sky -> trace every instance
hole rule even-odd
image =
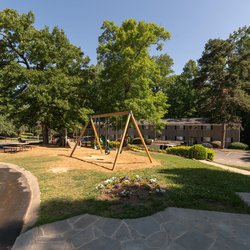
[[[92,64],[96,64],[96,49],[98,45],[98,38],[102,32],[100,28],[104,20],[113,20],[118,26],[126,19],[131,18],[148,22],[152,22],[164,27],[171,33],[171,39],[165,43],[164,49],[162,53],[167,53],[173,58],[174,62],[173,68],[176,74],[181,73],[183,67],[189,59],[198,60],[201,56],[205,43],[210,39],[219,38],[226,39],[230,33],[245,25],[250,25],[250,0],[145,0],[60,0],[0,0],[0,10],[7,8],[12,8],[22,13],[26,13],[30,10],[34,12],[36,18],[35,23],[36,28],[43,28],[45,25],[51,27],[58,26],[64,30],[72,44],[80,46],[85,55],[89,56]]]

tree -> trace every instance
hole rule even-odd
[[[250,110],[250,97],[244,89],[245,83],[239,76],[238,61],[234,54],[235,46],[229,40],[213,39],[214,40],[209,40],[205,46],[205,49],[201,57],[198,62],[199,64],[199,75],[198,82],[200,86],[200,93],[201,97],[200,108],[200,113],[201,113],[209,117],[215,122],[222,123],[222,148],[224,148],[225,139],[226,125],[240,122],[240,118],[237,111],[240,110]]]
[[[0,57],[0,84],[1,92],[0,100],[6,98],[4,102],[12,105],[13,107],[10,111],[12,118],[25,125],[34,126],[39,122],[42,126],[44,143],[48,143],[48,128],[61,129],[69,127],[78,122],[80,118],[85,116],[90,110],[85,106],[87,95],[85,90],[88,83],[88,64],[89,60],[78,47],[71,44],[62,30],[55,26],[51,32],[48,27],[38,30],[34,28],[34,16],[32,12],[25,14],[20,14],[16,11],[11,9],[6,9],[0,12],[0,46],[2,50]]]
[[[166,91],[169,98],[169,104],[171,105],[169,109],[169,116],[173,118],[192,117],[197,116],[197,105],[198,99],[197,90],[195,85],[195,81],[198,76],[198,68],[196,62],[190,59],[185,65],[181,74],[175,77],[171,84],[170,83]]]
[[[11,136],[15,134],[16,134],[16,129],[12,121],[9,120],[6,116],[0,115],[0,135],[7,136]]]
[[[234,46],[234,52],[233,50],[235,64],[234,62],[234,70],[235,74],[237,74],[239,78],[242,83],[242,87],[246,93],[250,96],[250,27],[245,26],[241,28],[229,35],[229,40]],[[243,130],[241,134],[241,139],[246,143],[250,145],[250,110],[246,109],[240,109],[238,112],[242,122]]]
[[[170,33],[163,28],[151,23],[146,23],[142,21],[138,22],[132,19],[128,19],[123,22],[120,27],[109,21],[104,22],[102,28],[103,32],[99,38],[99,46],[97,50],[98,54],[98,62],[103,68],[101,76],[102,80],[100,84],[100,95],[103,102],[101,106],[103,112],[112,112],[120,110],[132,110],[138,119],[146,119],[155,124],[163,123],[161,119],[167,111],[166,96],[162,90],[154,91],[158,85],[157,80],[161,79],[160,70],[155,59],[150,56],[149,49],[154,45],[157,50],[161,50],[165,40],[170,38]]]

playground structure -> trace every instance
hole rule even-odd
[[[82,127],[82,130],[80,135],[77,140],[73,149],[70,155],[70,157],[72,157],[76,149],[85,133],[86,130],[90,122],[92,129],[93,129],[95,138],[101,153],[103,153],[103,150],[100,142],[100,138],[96,129],[93,119],[100,118],[104,118],[122,116],[127,116],[127,118],[119,146],[115,156],[115,160],[114,160],[112,169],[113,171],[115,167],[119,156],[122,151],[123,144],[125,139],[130,121],[132,121],[139,136],[146,152],[149,159],[150,163],[152,163],[152,159],[150,154],[143,137],[138,126],[132,111],[126,111],[122,112],[117,112],[104,114],[94,115],[89,116],[89,118],[85,125],[85,126]]]

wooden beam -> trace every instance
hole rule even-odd
[[[128,116],[124,130],[124,133],[123,133],[121,141],[119,147],[118,151],[116,152],[116,156],[114,161],[112,170],[114,170],[118,157],[119,156],[122,149],[122,148],[124,141],[127,131],[128,127],[131,117],[131,111],[130,113],[129,111]]]
[[[122,116],[127,115],[131,112],[127,111],[123,111],[125,112],[118,112],[110,113],[95,115],[91,115],[90,118],[101,118],[115,116]]]
[[[94,123],[92,119],[92,117],[90,117],[90,121],[93,129],[94,131],[95,137],[101,152],[102,153],[103,153],[102,148],[101,146],[99,137],[95,127]]]
[[[83,136],[85,132],[89,122],[87,121],[84,127],[82,127],[82,131],[79,137],[78,138],[76,143],[70,155],[70,157],[72,157],[77,146],[81,140],[81,139]]]
[[[146,145],[143,137],[141,133],[137,123],[131,110],[131,117],[137,131],[144,147],[150,161],[152,164],[152,158]]]

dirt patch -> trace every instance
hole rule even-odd
[[[51,156],[56,156],[59,158],[55,161],[49,161],[42,164],[49,169],[46,170],[56,173],[60,173],[75,169],[82,169],[104,171],[110,171],[112,168],[116,153],[116,151],[112,150],[109,155],[101,154],[100,150],[94,150],[96,149],[81,147],[83,148],[77,148],[72,158],[70,155],[72,149],[68,148],[53,147],[35,146],[32,150],[24,152],[20,152],[13,154],[8,154],[9,157],[18,159],[19,158],[28,157]],[[123,150],[122,154],[120,154],[114,171],[123,171],[137,169],[150,168],[160,164],[161,163],[155,160],[151,164],[146,154],[144,155],[140,155],[130,151]]]

